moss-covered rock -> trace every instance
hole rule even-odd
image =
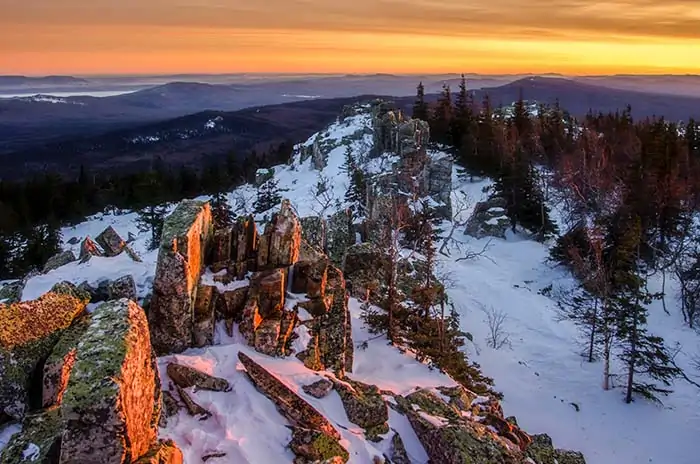
[[[391,462],[394,464],[411,464],[411,461],[405,448],[405,446],[401,437],[396,431],[392,437],[391,456]]]
[[[129,462],[145,454],[157,436],[157,417],[159,413],[157,393],[160,389],[151,348],[148,324],[143,310],[133,301],[124,299],[101,304],[93,313],[89,327],[78,343],[76,360],[63,399],[61,410],[64,421],[64,430],[61,447],[63,455],[69,456],[76,462],[101,462],[105,464]]]
[[[377,441],[380,435],[386,434],[389,430],[387,422],[388,420],[388,408],[377,387],[373,385],[369,385],[359,382],[346,379],[346,382],[334,381],[334,387],[340,397],[348,417],[350,421],[364,428],[367,438],[373,441]]]
[[[165,219],[153,288],[153,296],[148,315],[151,331],[152,344],[158,354],[164,354],[183,351],[191,346],[193,338],[193,308],[195,296],[212,231],[212,222],[211,209],[208,203],[191,200],[187,200],[180,203],[176,209]]]
[[[558,464],[586,464],[585,458],[581,452],[572,451],[564,450],[555,450],[554,456]]]
[[[77,352],[77,346],[82,336],[88,329],[90,322],[90,315],[85,313],[74,321],[70,327],[64,331],[44,364],[43,371],[43,381],[42,404],[44,408],[60,404],[74,365]]]
[[[527,450],[526,454],[538,464],[557,464],[555,457],[555,451],[550,437],[546,434],[532,435],[532,442]]]
[[[327,419],[303,399],[285,385],[278,379],[244,353],[239,351],[238,356],[246,370],[248,376],[258,389],[274,402],[282,414],[293,423],[297,424],[301,427],[317,431],[336,439],[340,439],[340,434]]]
[[[64,281],[54,285],[51,290],[51,292],[59,294],[69,295],[74,297],[79,300],[86,305],[90,302],[91,298],[90,293],[80,288],[74,284],[68,281]]]
[[[136,460],[133,464],[183,464],[183,456],[181,451],[172,440],[160,440],[154,444],[145,455]]]
[[[27,415],[24,419],[21,432],[13,437],[9,444],[0,455],[0,464],[18,464],[22,463],[55,464],[59,462],[61,430],[61,416],[59,408],[53,408]]]
[[[29,404],[29,392],[36,387],[37,397],[32,399],[32,405],[41,406],[41,387],[30,385],[30,380],[37,374],[37,370],[49,355],[62,334],[85,309],[85,302],[68,294],[48,293],[37,300],[7,305],[0,304],[0,379],[0,411],[17,420],[21,420]]]
[[[44,266],[43,270],[44,274],[49,272],[72,262],[76,261],[76,257],[72,251],[63,251],[53,256],[48,260]]]
[[[295,463],[300,464],[323,461],[337,457],[341,458],[343,463],[347,462],[349,458],[349,454],[345,448],[339,443],[338,439],[329,436],[321,432],[314,430],[299,428],[295,428],[293,431],[292,439],[289,445],[291,449],[297,457]]]
[[[0,288],[0,303],[9,304],[19,302],[21,299],[21,295],[25,285],[25,282],[22,280],[18,280],[3,284]]]
[[[215,391],[230,391],[231,387],[228,381],[222,378],[215,377],[193,368],[175,363],[169,363],[166,369],[168,375],[173,381],[177,385],[183,388],[195,387],[206,390]]]

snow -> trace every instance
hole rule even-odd
[[[33,443],[29,443],[25,449],[22,454],[23,460],[33,461],[37,460],[41,451],[37,445]]]
[[[182,411],[168,420],[167,426],[161,430],[161,437],[173,439],[184,451],[184,462],[198,462],[202,455],[215,451],[227,453],[227,462],[245,463],[290,462],[295,457],[285,447],[291,438],[291,432],[271,401],[257,390],[247,377],[238,357],[238,352],[243,352],[259,363],[328,418],[341,434],[341,443],[350,451],[350,464],[365,464],[388,450],[393,433],[388,433],[380,444],[365,441],[363,429],[349,421],[339,396],[335,390],[325,398],[318,399],[304,393],[302,387],[332,374],[328,372],[320,373],[308,369],[293,356],[288,358],[273,358],[262,355],[245,345],[239,333],[230,339],[219,327],[218,345],[199,349],[191,349],[179,354],[159,358],[159,366],[163,385],[169,385],[165,371],[168,363],[174,361],[228,380],[233,389],[229,392],[189,391],[194,400],[212,413],[212,417],[202,422]],[[389,346],[386,338],[369,335],[360,318],[360,302],[350,299],[354,345],[368,341],[368,348],[356,350],[354,372],[348,377],[362,381],[370,379],[381,388],[390,388],[406,393],[418,387],[427,388],[442,385],[454,385],[451,379]],[[389,426],[401,435],[413,462],[423,464],[427,462],[427,455],[415,436],[406,418],[390,410]]]
[[[0,428],[0,451],[2,451],[9,443],[13,436],[21,431],[21,425],[16,423],[12,423],[4,426]]]
[[[32,102],[48,103],[55,104],[70,104],[82,106],[86,106],[84,102],[71,101],[55,96],[49,95],[35,94],[37,95],[25,96],[18,96],[11,99],[13,99],[21,101]]]
[[[451,259],[440,256],[438,269],[455,281],[446,289],[460,315],[462,328],[474,337],[464,348],[485,374],[495,379],[495,388],[504,393],[503,407],[506,416],[515,415],[525,432],[550,434],[556,447],[582,451],[589,464],[631,463],[698,464],[695,442],[700,425],[700,391],[679,380],[661,406],[640,400],[629,405],[623,403],[621,385],[609,391],[602,390],[602,364],[585,362],[581,356],[576,329],[571,323],[559,320],[554,299],[539,292],[552,284],[554,295],[576,284],[568,272],[547,262],[550,244],[540,244],[508,231],[507,239],[473,239],[457,229],[452,237],[462,241],[462,253],[454,248]],[[247,347],[238,333],[230,339],[222,327],[217,327],[217,345],[159,359],[165,389],[169,387],[163,369],[171,358],[229,380],[234,388],[231,392],[192,392],[194,399],[214,414],[207,421],[199,421],[183,412],[169,420],[161,435],[173,438],[183,450],[186,463],[199,462],[203,454],[215,451],[227,452],[226,462],[246,463],[289,462],[294,458],[286,447],[291,433],[272,403],[254,388],[243,372],[236,353],[243,350],[322,412],[340,431],[353,463],[366,463],[386,451],[392,432],[380,443],[365,442],[362,429],[350,423],[335,392],[320,400],[304,394],[300,387],[332,374],[309,371],[293,356],[284,359],[264,357]],[[302,163],[298,152],[291,164],[274,167],[282,192],[301,217],[316,214],[319,208],[313,190],[321,174],[329,180],[331,191],[342,207],[349,180],[342,167],[347,146],[362,164],[372,144],[366,129],[371,122],[367,114],[360,114],[335,123],[297,147],[311,147],[316,140],[329,151],[327,167],[320,172],[314,169],[310,158]],[[142,299],[150,291],[158,253],[147,251],[148,234],[138,231],[132,214],[101,214],[63,232],[65,238],[95,236],[110,224],[125,238],[130,231],[137,237],[132,245],[145,262],[135,264],[126,255],[113,258],[94,258],[86,264],[73,263],[29,280],[22,299],[36,298],[58,281],[91,282],[133,274]],[[370,335],[361,323],[359,302],[350,299],[355,357],[351,378],[405,395],[418,388],[455,385],[451,379],[415,360],[410,352],[402,353],[387,344],[387,339]],[[649,331],[665,338],[669,346],[682,345],[676,361],[692,377],[691,357],[700,345],[697,333],[684,326],[677,302],[678,288],[670,278],[666,300],[671,315],[664,314],[659,301],[650,306]],[[390,409],[390,427],[401,435],[413,463],[427,463],[427,456],[405,418]],[[486,346],[489,329],[485,310],[503,311],[510,346],[497,350]],[[257,191],[253,185],[244,185],[227,195],[237,211],[251,211]],[[465,193],[475,203],[486,198],[483,190],[491,181],[468,182],[458,179],[456,169],[453,178],[458,193]],[[485,258],[457,262],[465,248],[480,250],[490,241]],[[301,326],[293,348],[302,349],[311,335]],[[562,222],[561,205],[552,205],[556,222]],[[651,291],[660,289],[659,277],[650,282]],[[613,371],[621,373],[621,367],[613,363]],[[466,218],[472,211],[464,211],[459,220]],[[214,274],[205,274],[208,283]],[[68,248],[78,251],[80,244]],[[0,437],[7,436],[7,427]]]

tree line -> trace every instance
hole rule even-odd
[[[253,151],[246,155],[231,153],[222,160],[217,160],[203,166],[170,165],[160,158],[156,158],[148,169],[136,173],[114,174],[103,171],[93,172],[83,166],[75,179],[65,178],[53,173],[41,173],[26,181],[0,181],[0,279],[17,278],[42,265],[60,249],[60,227],[82,221],[87,216],[101,212],[126,210],[140,211],[147,226],[157,233],[157,227],[150,226],[162,222],[163,210],[160,205],[190,197],[226,191],[254,179],[257,169],[288,162],[294,149],[292,143],[283,143],[264,152]]]
[[[422,84],[418,88],[412,115],[430,122],[432,140],[449,147],[468,175],[491,177],[494,181],[492,193],[504,198],[514,232],[518,225],[543,241],[558,232],[547,204],[559,204],[561,233],[552,249],[552,259],[572,269],[581,284],[575,291],[559,299],[563,316],[579,325],[585,344],[584,354],[588,362],[603,361],[603,388],[609,389],[618,377],[611,368],[612,358],[617,358],[625,370],[622,383],[627,403],[637,395],[656,400],[669,392],[673,379],[684,375],[674,361],[674,352],[647,327],[649,303],[660,298],[666,311],[664,296],[667,273],[673,273],[681,284],[681,311],[690,327],[698,324],[700,301],[700,231],[695,223],[700,195],[700,126],[693,120],[677,123],[660,118],[633,119],[631,106],[612,114],[590,113],[578,120],[558,106],[526,102],[522,97],[510,107],[493,109],[487,94],[481,102],[474,101],[463,77],[456,95],[446,84],[436,104],[426,105]],[[662,290],[656,293],[649,289],[649,278],[661,274]]]

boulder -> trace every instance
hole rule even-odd
[[[29,414],[23,419],[21,432],[13,437],[6,448],[0,454],[0,464],[12,464],[30,462],[41,464],[53,464],[58,463],[60,453],[61,433],[61,415],[59,407],[49,409]]]
[[[177,414],[181,407],[177,400],[170,391],[163,391],[162,394],[163,408],[161,418],[161,420],[165,419],[165,424],[161,424],[161,428],[167,425],[167,418],[171,417]]]
[[[304,385],[302,388],[304,392],[318,399],[326,397],[330,392],[333,388],[333,383],[329,380],[324,378],[317,381],[309,385]]]
[[[300,222],[302,230],[302,239],[304,240],[312,246],[321,250],[326,250],[326,221],[318,216],[312,216],[310,217],[305,217],[300,219]]]
[[[79,237],[71,237],[67,242],[67,244],[72,245],[76,245],[81,242]]]
[[[208,419],[211,415],[211,413],[203,407],[194,401],[190,396],[182,387],[176,386],[176,389],[180,398],[182,401],[188,414],[192,416],[199,416],[199,420],[204,420]]]
[[[275,170],[271,168],[261,168],[256,171],[255,180],[255,187],[259,187],[266,183],[269,180],[274,178]]]
[[[243,352],[239,352],[238,357],[245,368],[248,376],[258,389],[275,403],[281,413],[295,426],[320,432],[336,440],[340,440],[340,434],[323,415],[318,412],[308,403],[285,385],[274,375],[269,372]]]
[[[107,284],[107,300],[115,300],[124,298],[136,301],[137,297],[136,292],[136,285],[133,276],[129,275],[125,275],[113,281],[109,281]]]
[[[502,197],[493,197],[486,201],[477,203],[473,212],[467,223],[465,230],[465,235],[469,235],[477,238],[490,237],[505,238],[506,232],[511,225],[510,220],[506,214],[506,209],[507,203]]]
[[[89,326],[78,343],[76,359],[63,398],[61,409],[64,423],[61,446],[61,463],[93,462],[122,464],[130,462],[147,453],[157,436],[158,419],[160,412],[160,386],[157,369],[150,342],[149,329],[144,311],[133,301],[122,299],[101,304],[92,314]]]
[[[63,333],[85,309],[86,302],[68,294],[48,293],[36,300],[6,305],[0,303],[0,379],[0,415],[4,414],[16,420],[21,420],[29,405],[28,396],[30,381],[41,364],[50,354]],[[32,399],[32,403],[40,405],[41,398]]]
[[[72,325],[64,331],[44,364],[43,370],[42,391],[42,406],[45,408],[61,404],[76,358],[77,352],[77,346],[81,338],[88,328],[90,323],[90,314],[84,314],[74,321]]]
[[[335,462],[346,463],[349,459],[349,452],[340,444],[338,440],[320,431],[307,429],[297,427],[293,429],[292,439],[289,445],[290,449],[294,452],[297,457],[294,462],[297,464],[323,462]],[[340,461],[328,461],[339,457]]]
[[[95,242],[97,242],[104,251],[105,256],[110,257],[117,256],[124,250],[126,243],[119,235],[112,226],[109,226],[95,238]]]
[[[558,464],[586,464],[585,458],[581,452],[572,451],[566,450],[555,450],[555,458]]]
[[[224,291],[218,298],[216,302],[216,317],[220,320],[229,320],[237,322],[241,322],[243,316],[243,312],[248,298],[249,288],[248,286],[242,286],[232,290]]]
[[[82,282],[78,287],[78,289],[90,295],[90,302],[94,303],[103,302],[109,300],[109,286],[111,281],[107,280],[103,280],[98,283],[97,287],[91,285],[86,281]]]
[[[103,253],[98,246],[90,237],[86,237],[81,244],[79,257],[80,263],[84,263],[90,260],[94,256],[103,256]]]
[[[442,156],[430,158],[427,168],[427,192],[433,200],[437,203],[436,212],[439,216],[449,220],[452,219],[452,207],[451,203],[453,163],[451,158],[447,154]]]
[[[210,235],[212,219],[209,203],[185,199],[165,220],[153,287],[153,295],[149,311],[149,320],[153,346],[158,354],[180,352],[190,347],[193,339],[193,307],[197,284],[198,284]]]
[[[260,316],[264,319],[278,317],[284,307],[285,303],[286,277],[283,269],[275,269],[267,271],[263,271],[255,274],[251,279],[249,298],[254,298],[258,300]]]
[[[212,345],[214,341],[215,323],[216,322],[215,311],[219,295],[217,288],[213,286],[201,284],[197,288],[195,302],[193,308],[193,335],[192,346],[197,347],[202,347]]]
[[[289,200],[284,200],[279,211],[265,227],[265,231],[261,239],[258,251],[258,266],[261,268],[274,268],[287,267],[293,265],[298,259],[301,240],[302,230],[300,222],[293,210]]]
[[[425,449],[431,461],[449,464],[462,464],[466,462],[474,464],[520,464],[524,460],[520,450],[494,434],[486,426],[466,419],[459,412],[448,405],[436,394],[426,390],[421,390],[405,397],[396,398],[403,412],[407,417],[419,440]]]
[[[345,379],[345,381],[333,381],[334,389],[338,392],[349,420],[363,428],[368,439],[372,441],[378,441],[382,439],[378,436],[389,432],[388,421],[388,407],[383,398],[377,386],[364,384],[360,382]]]
[[[76,257],[72,251],[64,251],[55,255],[48,260],[44,266],[43,270],[44,274],[49,272],[72,262],[76,261]]]
[[[91,295],[87,292],[81,289],[72,283],[67,281],[63,281],[55,284],[51,289],[50,292],[60,294],[72,296],[79,300],[85,304],[90,302]]]
[[[5,304],[15,303],[21,301],[21,295],[26,283],[24,280],[19,280],[6,283],[0,287],[0,303],[7,303]]]
[[[153,445],[152,445],[148,452],[137,460],[132,463],[134,464],[183,464],[183,455],[181,451],[172,440],[160,440]]]
[[[168,375],[176,385],[183,388],[196,387],[205,390],[226,392],[231,390],[231,386],[227,380],[209,375],[203,372],[190,367],[174,363],[169,363],[166,369]]]

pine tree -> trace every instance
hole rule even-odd
[[[439,97],[430,120],[431,132],[431,137],[438,142],[451,145],[453,142],[450,132],[453,119],[453,111],[451,91],[449,85],[445,83],[442,91]]]
[[[421,81],[417,87],[417,92],[416,99],[414,103],[412,113],[412,117],[416,119],[420,119],[426,121],[429,119],[428,106],[425,100],[425,91],[424,86]]]
[[[354,217],[359,218],[365,216],[367,204],[366,203],[366,197],[367,185],[364,172],[360,168],[356,167],[352,169],[350,176],[350,184],[347,191],[346,190],[345,200],[349,205]]]
[[[282,199],[278,185],[278,180],[274,178],[267,180],[262,186],[259,187],[256,201],[254,205],[254,214],[262,214],[279,205]]]
[[[150,232],[151,236],[147,247],[151,250],[157,249],[160,245],[167,207],[166,205],[151,205],[139,211],[137,219],[138,228],[143,232]]]
[[[210,202],[212,213],[213,221],[216,228],[225,228],[230,226],[234,223],[236,215],[230,205],[225,193],[220,192],[215,194],[211,197]]]

